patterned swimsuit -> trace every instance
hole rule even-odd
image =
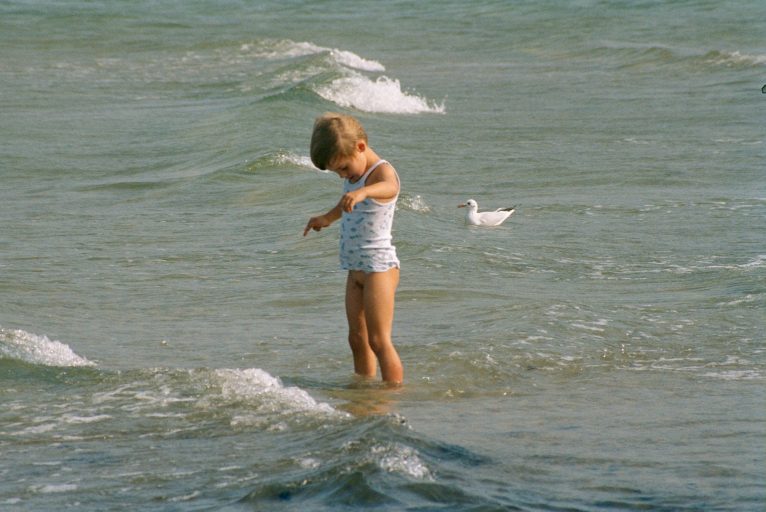
[[[366,272],[383,272],[395,267],[399,269],[400,263],[396,255],[396,250],[392,243],[391,231],[396,203],[398,195],[388,203],[380,203],[374,199],[368,198],[355,205],[351,213],[343,212],[340,229],[340,258],[341,268],[345,270],[358,270]],[[380,160],[367,170],[357,182],[351,183],[348,179],[344,181],[344,194],[358,189],[364,186],[369,175],[380,165],[388,162],[384,160]]]

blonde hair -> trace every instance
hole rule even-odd
[[[310,146],[310,153],[311,159],[315,166],[322,170],[326,169],[334,159],[340,156],[344,157],[352,155],[358,141],[368,142],[366,132],[358,120],[351,116],[337,113],[328,112],[317,118],[314,124]]]

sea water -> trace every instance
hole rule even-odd
[[[765,499],[765,421],[766,191],[765,156],[766,13],[759,1],[323,2],[13,1],[0,2],[0,510],[76,510],[763,510]],[[353,113],[365,124],[373,148],[395,165],[403,181],[393,235],[402,264],[394,336],[405,367],[405,387],[393,390],[354,379],[345,326],[336,229],[300,236],[309,216],[328,210],[339,198],[341,181],[312,167],[307,150],[313,118],[327,110]],[[458,205],[471,197],[484,209],[517,205],[517,214],[495,229],[466,227]]]

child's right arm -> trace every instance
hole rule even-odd
[[[342,212],[341,204],[339,202],[337,205],[325,214],[310,218],[304,230],[303,236],[306,236],[310,230],[319,231],[323,228],[328,227],[334,222],[341,218]]]

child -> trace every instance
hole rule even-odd
[[[383,160],[369,147],[366,133],[360,123],[353,117],[340,114],[328,113],[316,119],[311,140],[311,160],[321,170],[329,169],[344,179],[343,195],[337,205],[325,214],[310,218],[304,230],[304,237],[311,230],[320,231],[342,217],[340,232],[340,254],[341,268],[348,270],[345,301],[349,330],[348,340],[353,354],[355,373],[365,377],[374,377],[379,361],[383,381],[392,384],[402,384],[403,368],[391,337],[394,312],[394,298],[399,279],[399,264],[394,247],[391,243],[391,230],[396,202],[400,188],[399,178],[394,168],[387,161]]]

